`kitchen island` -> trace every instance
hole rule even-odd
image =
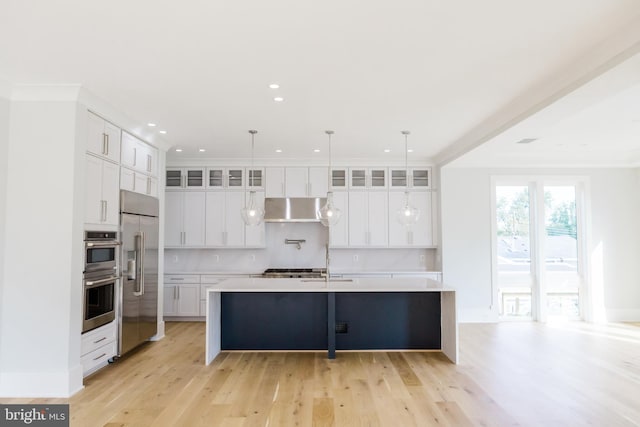
[[[206,306],[206,364],[210,363],[223,350],[261,351],[266,350],[327,350],[329,358],[334,358],[337,350],[430,350],[441,351],[455,364],[458,360],[458,332],[455,291],[434,280],[422,278],[371,278],[333,279],[328,282],[323,279],[263,278],[238,278],[225,280],[208,290]]]

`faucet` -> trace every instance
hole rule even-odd
[[[326,265],[325,272],[325,281],[328,282],[330,277],[330,260],[329,243],[326,243],[325,248],[325,261]]]
[[[285,239],[285,244],[292,244],[297,245],[297,249],[300,250],[302,246],[301,245],[301,244],[306,242],[306,240],[304,239]]]

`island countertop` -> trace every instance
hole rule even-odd
[[[224,280],[208,289],[209,292],[455,292],[455,289],[445,286],[441,283],[432,279],[413,277],[391,278],[364,278],[342,279],[333,278],[327,282],[325,279],[283,278],[257,278],[232,278]]]

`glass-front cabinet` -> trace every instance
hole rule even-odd
[[[166,171],[166,178],[165,185],[167,189],[201,189],[205,187],[204,168],[168,168]]]
[[[244,168],[238,167],[236,168],[207,168],[207,174],[206,187],[210,189],[224,189],[228,188],[233,189],[244,189]]]
[[[402,189],[407,187],[417,189],[431,189],[431,168],[413,168],[409,169],[409,174],[407,177],[407,170],[402,168],[393,168],[389,170],[391,179],[390,184],[390,189]]]
[[[331,173],[331,185],[332,189],[340,189],[344,190],[347,189],[348,180],[347,178],[348,172],[348,168],[332,168]]]

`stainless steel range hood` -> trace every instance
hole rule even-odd
[[[319,222],[319,210],[326,203],[326,198],[265,198],[265,222]]]

